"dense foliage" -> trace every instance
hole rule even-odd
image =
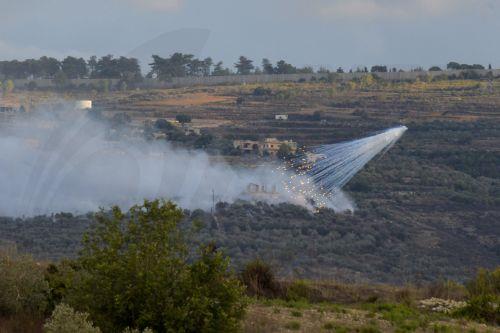
[[[49,296],[49,286],[43,275],[43,267],[37,263],[29,256],[19,254],[13,249],[8,249],[0,252],[0,317],[5,317],[25,315],[37,318],[42,318],[49,309],[48,294]]]
[[[190,253],[185,241],[186,231],[181,229],[182,211],[171,203],[155,201],[133,207],[127,214],[115,207],[111,213],[102,212],[96,215],[96,221],[84,239],[82,253],[71,268],[64,264],[50,269],[48,279],[53,289],[58,292],[58,297],[76,309],[89,313],[92,320],[105,332],[116,332],[129,327],[142,329],[150,328],[157,332],[203,332],[236,331],[244,312],[244,303],[241,286],[228,270],[229,260],[212,246],[202,248],[199,254],[189,261]]]
[[[0,61],[0,76],[9,79],[25,79],[29,78],[36,79],[56,79],[58,74],[68,79],[89,78],[122,79],[137,80],[141,75],[138,59],[122,57],[116,58],[110,55],[99,58],[93,56],[87,61],[82,58],[77,58],[69,56],[60,61],[57,59],[49,57],[42,57],[38,59],[29,59],[21,61],[16,60],[8,61]]]
[[[55,307],[53,314],[45,326],[45,332],[120,332],[128,328],[131,333],[151,329],[155,332],[233,332],[239,329],[246,305],[243,287],[229,268],[229,260],[213,244],[205,245],[195,252],[186,239],[197,230],[196,226],[182,225],[183,212],[172,203],[159,201],[147,202],[142,205],[136,206],[125,213],[116,207],[110,212],[102,212],[95,215],[95,221],[83,239],[83,246],[77,259],[47,265],[38,263],[27,256],[18,255],[14,250],[0,252],[0,332],[4,327],[1,320],[12,318],[13,327],[19,331],[34,330]]]

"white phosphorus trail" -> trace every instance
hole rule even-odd
[[[341,143],[318,146],[303,154],[292,161],[292,166],[297,172],[297,177],[293,176],[287,187],[292,191],[307,198],[315,207],[331,206],[337,200],[339,196],[344,196],[341,190],[364,166],[376,156],[390,149],[402,136],[407,130],[407,126],[398,126],[365,138]]]

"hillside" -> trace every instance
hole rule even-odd
[[[200,236],[202,240],[213,240],[228,253],[237,267],[252,259],[260,257],[273,264],[281,276],[395,283],[430,281],[446,277],[461,281],[471,276],[478,267],[495,267],[500,261],[500,81],[492,82],[467,80],[405,83],[374,82],[367,86],[331,82],[270,84],[260,87],[253,85],[206,87],[74,96],[80,98],[91,98],[107,117],[126,112],[131,118],[131,124],[139,126],[146,120],[173,119],[180,113],[193,117],[192,125],[216,138],[207,148],[210,152],[225,151],[233,138],[266,138],[292,139],[307,146],[358,138],[397,124],[406,124],[410,129],[400,142],[382,157],[371,162],[347,187],[348,193],[354,198],[358,208],[354,215],[340,214],[325,209],[315,215],[301,208],[287,204],[273,205],[242,202],[218,204],[214,216],[201,211],[188,212],[191,220],[201,220],[204,226]],[[76,255],[81,237],[90,222],[88,217],[59,216],[15,219],[0,218],[0,241],[15,242],[20,250],[32,253],[39,259],[57,259]],[[234,163],[246,164],[246,156],[227,156]],[[289,114],[289,121],[274,121],[274,114]]]

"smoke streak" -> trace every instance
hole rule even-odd
[[[376,156],[390,149],[402,136],[407,130],[407,126],[399,126],[365,138],[336,144],[324,145],[317,147],[293,160],[291,164],[291,169],[297,170],[297,175],[293,175],[285,188],[307,198],[315,207],[330,207],[336,209],[346,206],[349,200],[341,190],[364,166]],[[341,203],[341,207],[337,206]]]

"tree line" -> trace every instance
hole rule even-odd
[[[87,60],[70,56],[60,61],[56,58],[44,56],[38,59],[29,59],[22,61],[17,60],[7,61],[0,61],[0,74],[8,79],[54,79],[59,75],[63,75],[70,79],[92,78],[121,79],[134,79],[142,76],[138,60],[134,58],[128,58],[124,57],[114,58],[111,54],[100,58],[93,56]]]
[[[138,59],[120,56],[116,58],[112,55],[107,55],[99,58],[94,56],[87,59],[69,56],[61,60],[51,57],[44,56],[38,59],[0,61],[0,78],[7,79],[51,79],[63,82],[68,79],[80,79],[84,78],[97,79],[118,79],[128,83],[133,82],[139,82],[143,77]],[[315,73],[315,70],[311,66],[297,67],[281,59],[274,64],[267,58],[262,59],[260,66],[256,65],[254,61],[244,56],[240,56],[236,63],[229,67],[225,66],[222,61],[214,62],[212,58],[199,59],[191,54],[175,53],[168,57],[164,58],[158,55],[152,55],[152,61],[149,65],[150,70],[144,77],[155,78],[165,81],[175,77],[212,76],[266,74],[294,74]],[[390,68],[384,65],[373,65],[369,71],[367,67],[359,67],[348,72],[401,72],[403,69]],[[485,66],[478,64],[469,65],[450,61],[447,66],[447,70],[484,70]],[[327,68],[318,68],[317,73],[330,73]],[[442,71],[440,67],[432,66],[429,71]],[[335,72],[340,73],[346,72],[340,66]],[[425,71],[420,66],[411,71]],[[487,68],[492,69],[491,64]]]

